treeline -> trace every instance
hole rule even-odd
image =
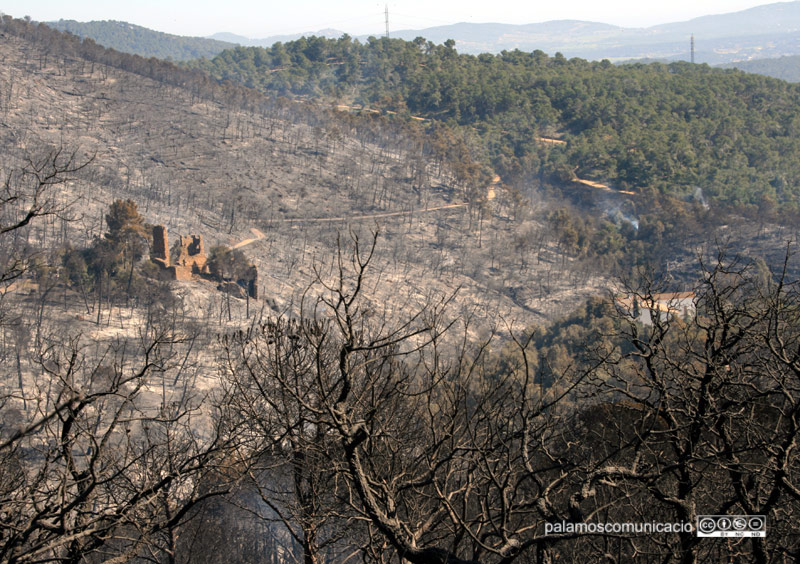
[[[81,22],[64,19],[46,24],[60,31],[67,32],[82,38],[89,37],[101,45],[123,52],[142,56],[180,61],[204,57],[212,57],[224,50],[235,47],[232,43],[202,37],[186,37],[159,32],[125,22],[117,21],[101,21]]]
[[[488,161],[506,182],[534,177],[561,181],[577,177],[609,182],[620,189],[688,196],[699,186],[707,196],[736,205],[757,205],[766,200],[791,209],[797,208],[800,148],[797,86],[768,78],[684,63],[614,66],[607,61],[597,62],[516,51],[476,56],[457,54],[452,41],[439,46],[420,38],[410,42],[397,39],[371,38],[364,44],[345,35],[336,41],[314,36],[267,48],[238,48],[223,52],[211,60],[193,62],[191,67],[206,70],[218,79],[234,81],[278,95],[331,98],[473,128],[480,137]],[[542,143],[539,137],[557,137],[567,144]]]
[[[74,35],[60,32],[43,24],[0,15],[0,35],[7,34],[32,42],[42,47],[37,56],[27,62],[33,68],[43,68],[52,61],[65,68],[68,61],[78,60],[86,73],[92,73],[96,65],[100,65],[100,74],[108,73],[108,67],[139,75],[163,84],[185,89],[195,99],[222,104],[231,108],[239,108],[266,117],[298,122],[332,131],[336,135],[354,135],[360,142],[376,143],[383,147],[417,147],[423,156],[433,158],[437,167],[451,171],[455,185],[466,190],[473,190],[486,185],[491,177],[487,169],[476,162],[477,149],[472,146],[470,133],[434,124],[411,123],[387,119],[375,114],[358,115],[335,112],[313,101],[306,103],[293,102],[284,97],[265,93],[232,80],[216,79],[201,69],[184,67],[153,57],[147,58],[104,47],[89,38],[81,39]]]

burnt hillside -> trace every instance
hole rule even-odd
[[[496,185],[489,200],[489,184],[464,183],[458,172],[470,159],[456,139],[377,116],[355,116],[316,106],[268,98],[246,89],[219,85],[167,64],[107,51],[83,53],[72,43],[60,51],[53,46],[54,32],[32,30],[25,39],[6,32],[0,47],[3,63],[0,69],[2,138],[5,148],[3,170],[13,170],[55,146],[79,153],[92,161],[62,196],[73,202],[73,220],[61,226],[44,226],[29,242],[47,248],[60,245],[83,246],[104,233],[103,212],[114,199],[133,199],[150,223],[164,223],[172,233],[199,233],[209,244],[232,244],[252,237],[251,228],[266,235],[244,248],[261,270],[262,295],[270,297],[279,309],[288,308],[309,283],[313,266],[329,262],[339,232],[379,230],[383,234],[377,258],[383,278],[375,300],[392,302],[399,286],[418,298],[461,288],[456,300],[485,320],[487,329],[498,313],[519,320],[545,319],[576,306],[586,294],[602,288],[611,275],[571,256],[547,225],[512,193]]]

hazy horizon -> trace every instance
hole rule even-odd
[[[191,3],[187,0],[143,0],[135,4],[102,2],[97,0],[77,0],[68,4],[54,0],[7,0],[0,3],[0,12],[19,18],[28,16],[37,21],[75,20],[79,21],[117,20],[176,35],[204,37],[219,33],[231,33],[251,38],[309,32],[332,28],[354,35],[381,34],[385,31],[385,8],[388,4],[390,30],[417,29],[460,23],[496,23],[525,24],[567,19],[589,21],[627,27],[648,27],[706,16],[739,11],[776,2],[753,0],[711,0],[704,2],[682,0],[656,5],[643,5],[632,0],[614,0],[601,4],[584,0],[568,0],[543,6],[517,1],[510,1],[488,4],[474,0],[456,3],[450,0],[433,5],[419,0],[382,3],[364,0],[355,0],[335,4],[314,0],[303,0],[297,3],[271,6],[251,0],[234,0],[221,4],[203,0]]]

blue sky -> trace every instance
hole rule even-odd
[[[381,34],[384,29],[384,8],[387,3],[368,0],[285,0],[277,2],[266,0],[140,0],[125,2],[114,0],[0,0],[0,12],[19,18],[28,15],[38,21],[72,19],[80,21],[101,20],[121,20],[165,32],[182,35],[205,36],[218,32],[230,32],[254,38],[335,28],[354,35]],[[557,19],[575,19],[600,22],[629,27],[645,27],[662,23],[685,20],[704,15],[732,12],[773,2],[754,0],[672,0],[654,3],[641,0],[547,0],[496,0],[407,0],[399,2],[388,1],[391,29],[417,29],[460,22],[534,23]]]

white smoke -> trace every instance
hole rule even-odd
[[[701,187],[696,187],[692,196],[692,200],[698,202],[702,205],[704,209],[709,210],[709,205],[705,199]]]
[[[624,223],[628,223],[638,231],[639,227],[639,221],[633,214],[624,212],[618,203],[612,202],[605,198],[602,204],[606,215],[609,219],[619,227]]]

